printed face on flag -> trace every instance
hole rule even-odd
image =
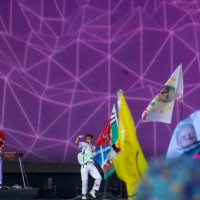
[[[183,158],[187,160],[193,160],[194,158],[195,153],[197,153],[200,149],[200,122],[199,124],[200,116],[200,110],[197,110],[189,116],[180,122],[178,124],[175,129],[171,139],[167,154],[167,158],[179,158],[179,157]]]
[[[188,147],[196,142],[197,140],[196,132],[194,127],[193,124],[183,124],[183,125],[179,127],[179,131],[177,131],[176,136],[177,144],[181,146],[182,147]]]
[[[169,85],[165,85],[155,97],[156,102],[157,101],[160,101],[165,103],[173,101],[175,98],[175,89],[174,87]]]

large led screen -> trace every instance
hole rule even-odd
[[[79,134],[92,133],[96,141],[110,114],[112,106],[117,101],[116,96],[118,89],[123,89],[137,127],[137,134],[142,148],[146,157],[165,155],[173,132],[176,125],[180,120],[199,108],[200,52],[200,2],[190,0],[170,0],[166,1],[158,0],[0,0],[0,125],[6,136],[6,151],[24,152],[24,161],[45,162],[62,162],[67,163],[76,162],[77,149],[73,142]],[[185,88],[183,103],[176,101],[171,124],[157,123],[141,123],[141,117],[142,113],[151,100],[160,89],[181,62],[183,66],[184,84]]]

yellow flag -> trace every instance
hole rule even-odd
[[[119,129],[120,143],[120,147],[121,151],[113,159],[114,166],[118,177],[123,181],[126,183],[126,187],[129,200],[133,200],[134,199],[135,191],[137,184],[141,179],[148,167],[147,161],[146,160],[144,156],[137,138],[135,125],[130,112],[129,108],[125,99],[122,91],[121,90],[118,94],[118,105]]]

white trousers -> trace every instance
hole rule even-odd
[[[82,187],[82,193],[84,196],[87,192],[88,188],[88,179],[89,173],[95,180],[93,187],[94,190],[98,191],[101,183],[102,178],[99,172],[96,167],[93,163],[88,163],[81,166],[81,171]]]

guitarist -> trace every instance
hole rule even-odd
[[[90,174],[95,180],[94,185],[92,189],[89,194],[94,198],[96,198],[96,191],[100,190],[99,189],[102,178],[99,172],[94,164],[94,161],[92,157],[91,157],[81,166],[81,170],[82,188],[82,199],[87,199],[86,196],[88,188],[88,175]],[[93,153],[95,150],[93,145],[92,144],[93,135],[89,134],[88,134],[85,136],[86,142],[80,142],[80,138],[81,140],[84,136],[85,135],[80,135],[76,138],[75,143],[81,150],[82,154]]]
[[[3,132],[0,130],[0,154],[2,152],[4,145],[5,141],[5,137]],[[3,173],[2,170],[2,164],[3,160],[1,156],[0,158],[0,188],[1,190],[3,186],[2,183],[3,176],[2,173]]]

